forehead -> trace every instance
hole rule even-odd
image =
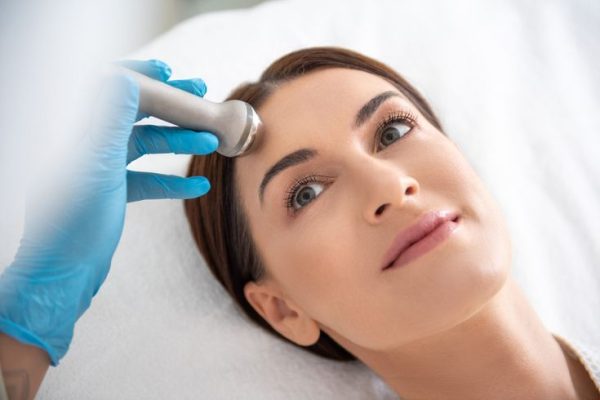
[[[266,100],[259,110],[260,115],[266,120],[267,134],[272,131],[277,135],[277,128],[295,126],[292,122],[300,120],[305,122],[328,123],[340,123],[335,117],[342,114],[355,113],[368,99],[381,92],[388,90],[397,90],[392,84],[380,77],[363,71],[340,68],[329,68],[311,72],[281,85]]]
[[[258,148],[244,157],[238,158],[241,164],[251,164],[257,167],[261,165],[265,169],[287,150],[293,151],[301,141],[316,130],[324,136],[333,129],[349,129],[355,114],[369,99],[386,90],[398,91],[396,87],[381,77],[362,71],[339,68],[329,68],[309,73],[278,86],[257,110],[263,123],[263,130]]]
[[[358,110],[369,100],[382,92],[392,90],[398,92],[397,88],[383,78],[363,71],[340,68],[329,68],[314,71],[278,86],[257,111],[263,123],[263,130],[258,147],[247,155],[236,159],[236,174],[244,199],[255,199],[257,195],[256,191],[262,177],[268,168],[283,156],[302,147],[322,147],[330,140],[333,146],[343,135],[348,136]]]

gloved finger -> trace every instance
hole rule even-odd
[[[130,137],[128,147],[127,164],[146,154],[156,154],[165,153],[206,155],[216,151],[219,145],[219,138],[210,132],[200,132],[183,129],[175,127],[165,127],[150,125],[140,125],[133,128],[133,132]]]
[[[167,81],[166,83],[172,86],[180,89],[195,95],[202,97],[206,94],[207,89],[206,84],[202,79],[198,78],[192,78],[194,79],[179,80],[175,80]]]
[[[207,90],[205,82],[199,78],[194,79],[180,80],[175,80],[164,82],[167,84],[174,87],[185,91],[198,96],[203,97]],[[143,112],[139,112],[137,116],[136,121],[138,121],[151,115]]]
[[[133,171],[127,170],[127,202],[133,202],[148,199],[186,199],[198,197],[207,193],[211,187],[210,183],[206,177],[202,176],[187,177],[187,178],[171,175],[166,175],[154,173]]]
[[[154,59],[144,61],[140,60],[125,60],[117,61],[116,63],[122,66],[138,72],[148,76],[153,79],[159,80],[164,82],[168,80],[172,73],[171,68],[167,64],[162,61]]]

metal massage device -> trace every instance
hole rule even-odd
[[[139,110],[155,117],[183,128],[199,131],[208,131],[219,138],[219,146],[216,151],[220,154],[227,157],[234,157],[246,154],[251,150],[261,127],[262,123],[257,113],[249,104],[239,100],[232,100],[221,103],[212,102],[139,73],[125,68],[119,68],[120,71],[135,79],[139,85],[140,94],[139,103]]]

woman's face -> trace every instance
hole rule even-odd
[[[301,345],[315,344],[321,328],[349,351],[390,349],[445,330],[468,318],[486,303],[506,282],[511,262],[511,244],[501,211],[471,166],[452,141],[437,129],[391,84],[378,76],[356,70],[332,68],[312,72],[281,85],[258,110],[266,130],[256,151],[235,160],[235,179],[252,236],[267,269],[267,278],[261,282],[249,282],[245,288],[245,295],[254,308],[281,334]],[[447,239],[428,252],[401,267],[382,271],[384,255],[399,232],[414,223],[424,213],[433,210],[457,211],[460,216],[458,227]],[[259,195],[262,179],[271,167],[285,156],[304,148],[312,149],[315,155],[282,170],[265,185],[262,203]],[[372,98],[387,92],[378,105],[371,102],[369,110],[362,109]],[[314,175],[313,179],[292,188],[295,181]],[[384,135],[378,138],[378,127],[383,127]],[[288,204],[288,190],[295,189]]]

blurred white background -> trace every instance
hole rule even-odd
[[[135,44],[141,45],[172,27],[181,21],[196,15],[204,13],[235,9],[236,8],[245,8],[269,1],[277,1],[275,0],[162,0],[155,5],[156,13],[158,17],[156,24],[148,28]],[[138,47],[135,45],[132,50]]]

